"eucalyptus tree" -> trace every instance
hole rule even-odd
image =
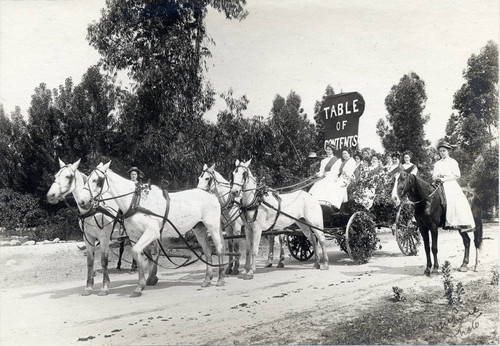
[[[425,149],[430,143],[425,137],[424,125],[429,121],[429,116],[423,114],[427,99],[427,95],[425,89],[425,82],[414,72],[403,75],[398,84],[393,86],[390,91],[385,100],[385,106],[387,111],[386,120],[380,118],[377,124],[377,133],[380,137],[384,148],[387,152],[393,152],[397,151],[402,152],[409,150],[413,153],[413,161],[418,164],[423,164],[427,159],[427,154]]]
[[[205,80],[203,74],[207,61],[211,56],[209,45],[211,41],[206,30],[205,19],[210,7],[223,14],[229,19],[244,19],[247,14],[244,0],[227,1],[219,0],[145,0],[133,1],[107,0],[100,19],[88,27],[88,41],[101,55],[102,66],[110,72],[126,70],[134,85],[133,93],[124,104],[132,108],[121,112],[121,128],[135,145],[126,147],[124,155],[130,158],[130,162],[140,162],[146,170],[160,178],[158,171],[166,172],[168,182],[176,175],[186,175],[186,172],[173,172],[173,166],[178,163],[177,158],[178,151],[187,154],[183,148],[195,151],[194,143],[205,125],[202,119],[203,114],[213,105],[215,92]],[[185,159],[190,161],[190,154]]]

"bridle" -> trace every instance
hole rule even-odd
[[[100,202],[103,201],[111,199],[115,199],[116,198],[102,199],[104,198],[99,199],[97,199],[110,189],[109,185],[108,178],[106,173],[97,168],[91,172],[83,189],[88,191],[91,197],[91,200]],[[90,188],[90,182],[91,178],[94,173],[97,174],[98,178],[98,183],[102,178],[103,182],[100,188],[100,192],[94,197],[92,192]],[[97,173],[97,172],[101,173],[104,177],[100,177]],[[107,188],[104,192],[104,184],[107,184]],[[99,182],[97,185],[99,186]]]
[[[64,200],[66,195],[68,194],[76,188],[76,170],[75,170],[70,166],[72,165],[64,165],[54,177],[54,183],[55,183],[60,186],[59,187],[60,192],[59,201],[60,201]],[[62,172],[65,168],[69,168],[71,170],[72,174],[72,180],[67,189],[63,192],[61,192],[62,188],[62,184],[58,181],[58,177],[62,174]]]
[[[234,185],[239,186],[243,192],[254,190],[258,189],[256,188],[248,189],[244,189],[244,187],[249,181],[251,177],[257,186],[257,181],[255,177],[251,174],[249,169],[248,168],[248,167],[242,165],[238,165],[235,170],[232,174],[232,179],[231,184]],[[234,175],[236,171],[238,168],[242,168],[244,170],[243,175],[243,181],[242,183],[238,183],[234,182]]]
[[[199,179],[206,173],[210,175],[210,177],[206,188],[199,188],[202,190],[207,192],[212,193],[218,198],[222,210],[224,210],[230,206],[234,201],[233,195],[232,195],[230,190],[231,184],[219,181],[216,176],[214,171],[208,170],[210,169],[205,169],[200,176]],[[225,194],[221,194],[218,190],[218,185],[225,185],[229,187],[229,191]],[[226,195],[230,195],[226,202],[222,203],[220,202]]]

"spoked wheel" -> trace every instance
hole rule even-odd
[[[305,261],[311,258],[314,254],[314,250],[312,245],[305,235],[295,235],[287,235],[287,242],[289,251],[292,257],[300,261]]]
[[[396,230],[396,240],[399,247],[402,253],[407,256],[413,256],[417,255],[418,251],[418,247],[420,244],[420,235],[416,224],[413,217],[414,213],[414,204],[406,203],[401,205],[396,216],[395,226]]]
[[[345,246],[350,257],[356,264],[360,264],[367,263],[371,257],[373,252],[374,251],[379,240],[376,235],[375,222],[372,214],[364,211],[358,211],[351,216],[346,226],[345,239]]]

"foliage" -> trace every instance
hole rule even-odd
[[[321,111],[321,104],[325,101],[326,97],[330,96],[335,95],[335,91],[331,85],[329,85],[325,88],[325,92],[322,97],[321,101],[316,101],[314,108],[314,119],[316,126],[317,137],[315,145],[315,151],[321,148],[323,148],[324,144],[325,132],[325,125],[323,117]]]
[[[377,236],[375,230],[375,222],[369,213],[361,212],[356,215],[349,230],[346,229],[346,232],[349,231],[349,239],[350,255],[353,261],[357,264],[363,264],[368,262],[372,255],[373,251],[377,249],[377,245],[380,241]],[[346,239],[344,236],[340,241],[339,245],[345,252],[347,248]]]
[[[499,276],[498,269],[493,269],[492,272],[492,278],[490,284],[493,285],[497,285],[498,287],[499,280]]]
[[[429,116],[423,114],[427,97],[425,89],[425,83],[414,71],[403,76],[397,85],[394,85],[385,100],[385,105],[388,112],[386,116],[386,120],[380,119],[377,124],[377,133],[380,137],[384,148],[387,152],[398,152],[402,153],[409,150],[412,152],[413,162],[418,165],[425,162],[426,154],[425,149],[429,144],[425,137],[424,125],[428,122]]]
[[[407,297],[403,295],[404,291],[403,289],[398,287],[399,286],[393,286],[392,288],[393,292],[393,296],[392,300],[395,302],[399,302],[406,301],[407,299]]]
[[[37,198],[30,194],[22,194],[9,188],[0,189],[0,225],[6,228],[7,234],[15,233],[17,228],[24,229],[39,226],[47,216],[47,212],[41,208]]]
[[[463,72],[465,83],[454,93],[453,107],[455,111],[448,120],[445,139],[459,148],[452,155],[458,161],[463,177],[462,181],[467,182],[476,189],[483,201],[486,211],[498,205],[498,113],[499,109],[498,96],[498,45],[490,40],[481,50],[478,55],[472,54],[468,60],[467,65]]]
[[[457,283],[456,288],[451,275],[451,265],[449,261],[445,261],[445,262],[442,268],[442,278],[444,287],[445,295],[449,305],[453,306],[461,304],[463,299],[462,298],[465,292],[462,282]]]

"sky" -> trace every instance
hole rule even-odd
[[[286,97],[292,90],[301,97],[304,110],[312,122],[315,102],[321,99],[327,86],[331,85],[336,92],[359,92],[365,100],[365,111],[360,120],[359,139],[361,147],[369,146],[378,150],[382,148],[376,132],[376,122],[387,114],[384,101],[392,86],[397,84],[404,74],[415,72],[425,81],[428,98],[424,112],[431,117],[425,128],[427,139],[434,143],[444,135],[446,123],[452,111],[453,95],[464,82],[462,75],[470,55],[479,53],[489,40],[499,41],[499,5],[497,0],[477,1],[441,1],[297,0],[254,0],[247,3],[248,16],[244,21],[228,20],[216,11],[210,11],[207,20],[207,31],[216,44],[209,46],[213,56],[208,62],[207,78],[219,94],[233,88],[235,98],[246,95],[250,102],[244,116],[268,116],[276,94]],[[86,41],[86,26],[100,17],[100,9],[105,5],[105,0],[30,0],[14,1],[2,0],[0,4],[0,101],[9,114],[17,104],[26,116],[33,90],[42,82],[55,89],[68,77],[72,77],[75,84],[79,83],[87,68],[98,61],[99,55]],[[226,108],[224,102],[220,100],[204,117],[215,122],[218,111]]]

